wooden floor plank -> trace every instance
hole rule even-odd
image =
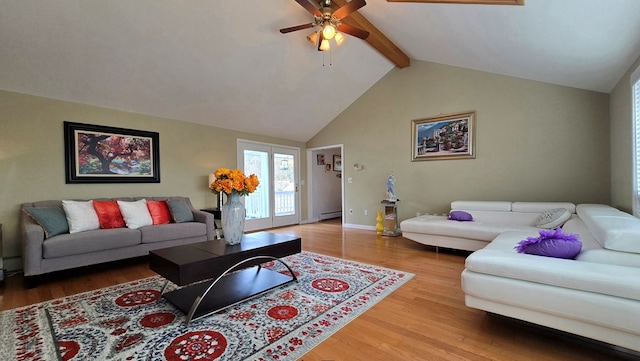
[[[381,237],[369,230],[343,229],[339,221],[331,220],[310,224],[272,229],[271,232],[301,236],[303,250],[414,273],[415,277],[302,357],[299,361],[374,361],[471,360],[475,361],[500,360],[544,361],[573,360],[595,361],[606,360],[637,360],[639,355],[619,352],[602,345],[502,318],[495,317],[465,306],[460,277],[468,253],[443,250],[425,246],[401,237]],[[149,268],[145,257],[54,274],[45,278],[35,289],[25,289],[21,275],[8,277],[0,290],[0,310],[5,310],[155,275]]]

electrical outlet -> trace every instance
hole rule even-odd
[[[353,209],[349,209],[349,214],[353,214]]]
[[[368,214],[368,212],[365,208],[364,213],[364,215],[367,216]]]

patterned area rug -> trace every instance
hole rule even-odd
[[[187,326],[183,323],[185,315],[164,299],[158,300],[164,280],[158,276],[37,304],[0,313],[0,354],[3,360],[166,360],[271,360],[288,361],[297,359],[410,279],[412,274],[307,252],[303,252],[283,259],[297,274],[298,283],[292,283],[193,322]],[[279,262],[270,262],[262,266],[288,275],[286,268]]]

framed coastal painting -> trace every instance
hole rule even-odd
[[[445,115],[412,121],[412,133],[411,137],[412,147],[412,161],[434,160],[457,159],[464,159],[475,158],[475,127],[476,115],[475,111],[465,112]]]
[[[158,132],[153,132],[70,122],[64,122],[65,162],[66,183],[70,184],[77,183],[160,183],[159,136]]]

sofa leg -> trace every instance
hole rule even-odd
[[[25,276],[24,279],[24,284],[26,288],[31,289],[35,288],[38,286],[40,279],[40,277],[38,276]]]

